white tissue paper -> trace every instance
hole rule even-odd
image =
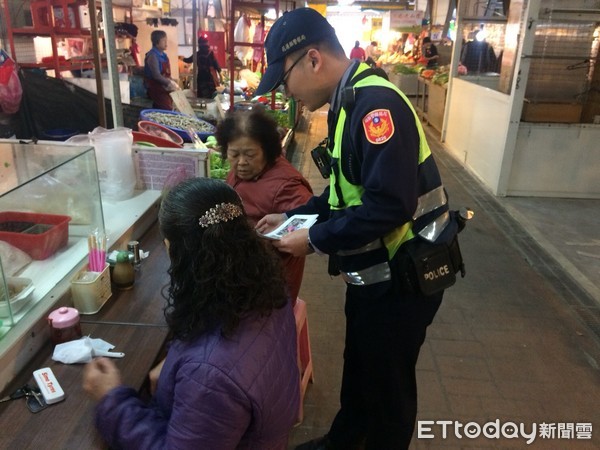
[[[86,363],[92,360],[92,358],[101,356],[121,358],[125,356],[123,352],[109,352],[115,346],[101,339],[91,338],[87,335],[79,339],[56,345],[52,358],[55,361],[67,364]]]

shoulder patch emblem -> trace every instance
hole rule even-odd
[[[363,126],[368,141],[372,144],[382,144],[390,139],[394,134],[394,123],[392,120],[392,116],[389,109],[377,109],[367,114],[363,119]]]
[[[362,119],[362,122],[366,137],[371,144],[381,144],[387,142],[393,135],[395,130],[390,111],[386,109],[378,109],[370,112]]]

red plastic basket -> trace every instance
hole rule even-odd
[[[30,255],[34,260],[42,260],[47,258],[54,254],[57,250],[66,245],[68,241],[68,224],[71,219],[69,216],[23,212],[0,212],[0,240],[4,241],[22,250]]]

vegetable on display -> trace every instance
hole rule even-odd
[[[230,165],[227,160],[222,158],[220,153],[216,151],[210,151],[210,177],[217,179],[225,179],[230,170]]]

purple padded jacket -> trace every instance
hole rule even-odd
[[[170,347],[158,381],[157,391],[150,404],[145,404],[131,387],[120,386],[110,391],[99,403],[96,410],[96,424],[101,434],[111,448],[138,449],[196,449],[211,450],[244,449],[285,449],[289,433],[297,418],[299,407],[299,371],[297,366],[295,321],[290,303],[283,308],[275,311],[268,317],[243,319],[233,337],[226,339],[218,332],[205,335],[192,342],[174,341]]]

